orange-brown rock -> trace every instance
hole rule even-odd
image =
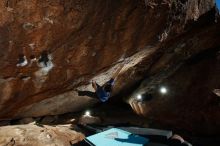
[[[42,125],[42,127],[36,125],[32,124],[25,125],[7,126],[0,127],[0,145],[10,145],[10,146],[14,145],[31,146],[29,145],[40,146],[53,146],[57,145],[62,146],[70,146],[80,141],[84,138],[84,135],[82,134],[69,129],[69,128],[64,125],[56,126],[52,126]]]
[[[0,119],[8,119],[24,117],[34,117],[46,115],[53,115],[80,110],[97,102],[97,101],[88,97],[79,97],[73,89],[92,90],[90,83],[91,80],[96,80],[100,85],[109,79],[119,63],[125,60],[126,64],[122,71],[122,75],[118,78],[114,91],[114,95],[128,90],[141,80],[149,77],[170,67],[177,66],[195,54],[207,49],[212,49],[219,46],[219,22],[216,23],[216,11],[213,0],[179,0],[175,1],[159,0],[119,0],[115,1],[109,0],[55,0],[51,1],[37,0],[22,0],[18,1],[14,0],[2,0],[0,4],[0,101]],[[37,61],[42,57],[45,50],[47,51],[49,60],[46,67]],[[26,57],[27,64],[18,64],[18,58],[23,55]]]

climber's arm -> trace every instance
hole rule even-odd
[[[114,79],[117,77],[124,66],[124,64],[120,64],[119,68],[118,68],[111,78]]]
[[[97,91],[97,87],[98,88],[95,81],[92,81],[92,87],[93,87],[95,91]]]

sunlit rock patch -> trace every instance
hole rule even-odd
[[[68,125],[60,125],[56,126],[40,125],[32,123],[27,125],[6,126],[0,127],[0,145],[35,145],[44,146],[42,145],[49,146],[55,145],[64,146],[71,146],[71,145],[80,141],[84,138],[84,135],[82,134],[69,129]]]

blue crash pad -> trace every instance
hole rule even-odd
[[[88,137],[87,136],[85,140],[89,143],[96,146],[143,146],[149,142],[149,139],[142,137],[138,135],[135,135],[129,132],[119,129],[115,128],[114,128],[101,132],[97,134]]]

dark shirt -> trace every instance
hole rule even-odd
[[[97,91],[96,92],[97,95],[101,102],[106,102],[110,97],[110,95],[111,93],[104,90],[104,87],[98,87]],[[114,84],[114,79],[110,79],[107,83],[106,81],[106,84],[110,84],[112,87]]]

